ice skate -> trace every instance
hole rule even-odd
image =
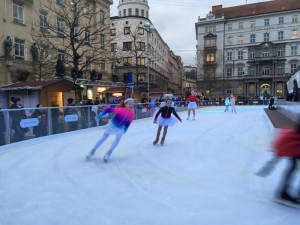
[[[190,116],[189,116],[185,119],[188,120],[190,119]]]
[[[195,120],[195,116],[193,116],[193,120]]]
[[[282,194],[275,199],[274,198],[273,202],[283,205],[296,208],[300,208],[300,202],[298,201],[294,198],[290,196],[287,192],[283,192]]]
[[[90,160],[94,154],[96,150],[94,149],[92,149],[86,157],[86,160]]]
[[[112,152],[110,149],[105,155],[103,159],[104,162],[106,163],[109,159]]]
[[[159,142],[159,138],[158,138],[153,141],[153,145],[155,145]]]

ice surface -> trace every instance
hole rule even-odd
[[[97,152],[92,160],[87,163],[85,156],[104,132],[102,128],[97,128],[33,140],[6,146],[0,148],[0,225],[139,225],[272,225],[296,225],[300,223],[300,210],[286,207],[271,202],[286,162],[283,158],[272,175],[264,179],[254,175],[271,157],[269,144],[270,138],[262,107],[253,107],[237,107],[238,114],[224,113],[222,107],[214,107],[198,109],[195,121],[186,121],[187,112],[180,113],[184,123],[179,123],[169,129],[164,146],[153,146],[157,128],[152,118],[134,121],[107,163],[103,163],[102,158],[113,141],[113,137],[109,138]]]

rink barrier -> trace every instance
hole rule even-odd
[[[4,133],[0,133],[0,146],[25,140],[57,134],[80,130],[98,126],[103,126],[107,124],[109,119],[107,115],[99,121],[95,120],[96,115],[100,113],[108,107],[118,107],[119,105],[104,105],[81,105],[58,107],[23,108],[21,109],[4,109],[0,110],[3,113],[4,117],[6,129]],[[135,103],[135,120],[152,117],[154,113],[158,110],[161,103]],[[263,100],[242,100],[238,99],[235,105],[265,105],[267,101]],[[204,100],[198,103],[198,105],[203,107],[210,106],[224,106],[224,102]],[[174,101],[174,106],[177,112],[186,111],[188,103],[182,102]],[[42,114],[38,113],[39,115],[34,114],[35,110],[39,110]],[[4,143],[1,143],[1,138],[3,139],[4,136]]]
[[[281,99],[279,100],[275,100],[274,105],[275,105],[277,110],[282,114],[297,123],[298,123],[300,119],[300,102],[288,101]]]

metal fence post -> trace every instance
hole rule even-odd
[[[9,120],[9,112],[7,109],[5,112],[5,117],[6,131],[6,139],[5,137],[6,141],[6,144],[10,144],[10,128],[9,123],[10,125]]]
[[[48,136],[52,135],[51,134],[51,121],[50,116],[52,119],[51,112],[50,108],[48,108],[48,114],[47,112],[48,116]]]
[[[90,106],[88,106],[88,127],[89,129],[91,124],[89,123],[91,122],[90,119],[91,119],[90,116]]]

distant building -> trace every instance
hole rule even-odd
[[[212,95],[223,95],[228,96],[232,94],[242,97],[253,96],[251,97],[263,96],[267,97],[272,96],[280,97],[285,96],[285,92],[286,88],[285,83],[287,79],[285,74],[294,72],[296,68],[300,63],[299,45],[300,11],[300,0],[274,0],[270,1],[225,8],[220,5],[212,7],[212,11],[207,14],[206,18],[199,18],[196,27],[198,70],[197,83],[199,88],[212,93]]]
[[[182,83],[184,91],[185,90],[197,90],[197,82],[196,84],[197,78],[197,67],[189,66],[184,66],[183,69],[183,83]]]

